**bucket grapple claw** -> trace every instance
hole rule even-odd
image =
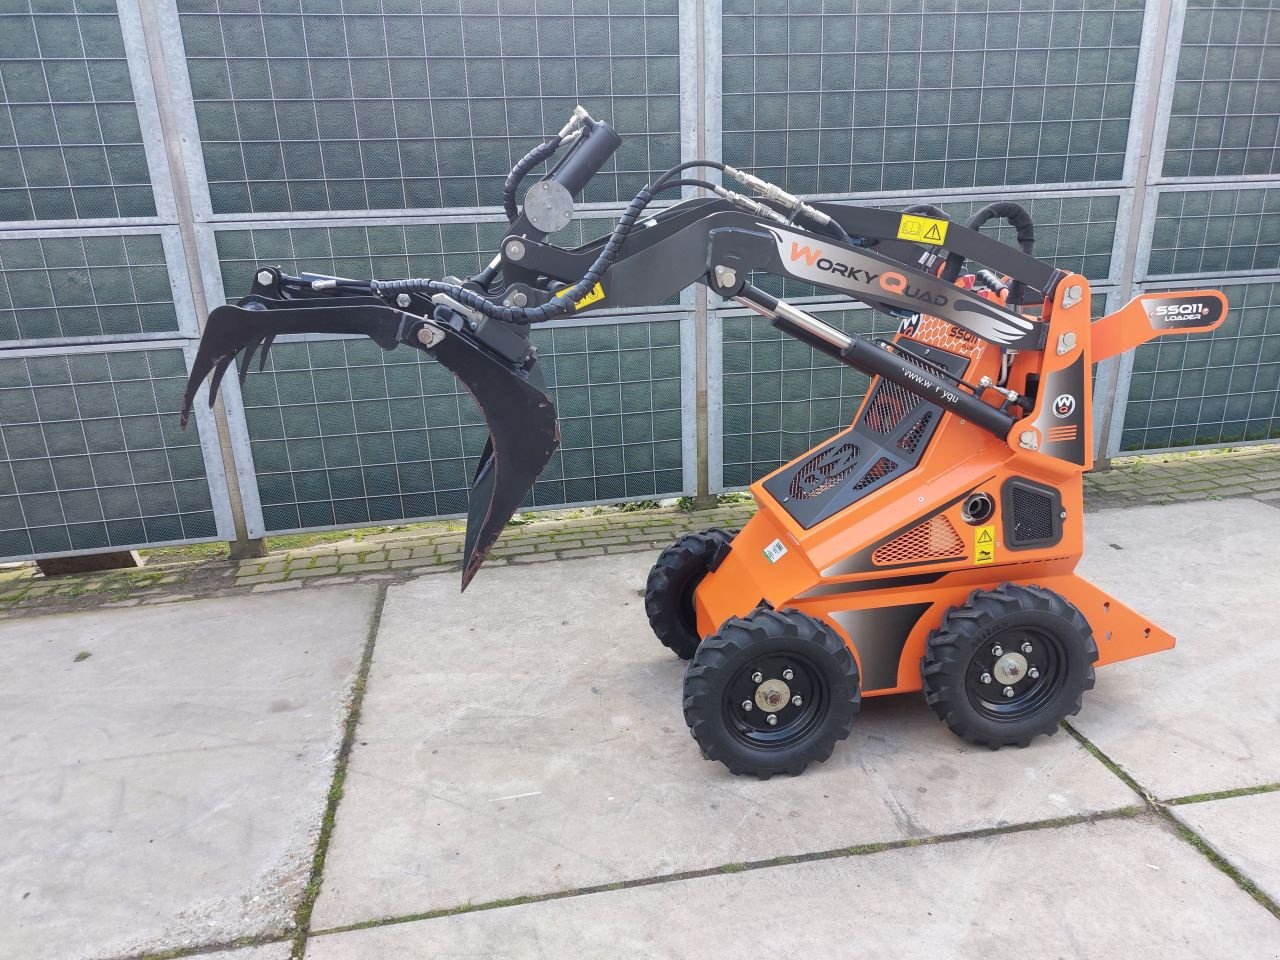
[[[447,307],[426,303],[430,318],[399,311],[375,296],[269,297],[255,293],[237,303],[216,308],[210,314],[192,365],[181,408],[181,424],[185,428],[202,382],[209,380],[208,403],[212,409],[223,377],[233,362],[239,359],[239,381],[243,382],[256,353],[261,371],[271,346],[278,336],[300,334],[365,335],[388,351],[403,343],[426,351],[453,373],[478,404],[490,432],[475,469],[468,496],[468,515],[462,570],[462,586],[465,590],[510,518],[519,507],[558,446],[559,434],[555,408],[536,365],[536,352],[526,343],[513,351],[512,331],[488,329],[487,336],[501,338],[497,351],[485,342],[486,329]],[[285,285],[293,278],[279,278]]]

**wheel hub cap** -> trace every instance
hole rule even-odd
[[[996,662],[993,668],[993,674],[1001,684],[1013,684],[1021,680],[1026,676],[1028,667],[1027,660],[1023,654],[1016,652],[1009,652],[1000,657]]]
[[[791,696],[790,688],[783,680],[771,678],[759,684],[755,692],[754,699],[756,704],[760,709],[769,713],[775,713],[783,709],[790,702]]]

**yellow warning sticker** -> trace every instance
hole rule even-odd
[[[597,282],[592,289],[587,292],[582,299],[576,301],[574,305],[576,310],[580,310],[590,305],[605,300],[605,293],[601,283]],[[567,287],[554,292],[558,295],[565,290],[571,289]]]
[[[994,562],[994,550],[995,546],[994,531],[994,525],[975,527],[975,543],[974,564],[988,564]]]
[[[916,242],[940,245],[944,243],[949,222],[945,220],[907,214],[902,214],[897,234],[897,238]]]

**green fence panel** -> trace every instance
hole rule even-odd
[[[1257,271],[1275,272],[1280,264],[1280,188],[1162,190],[1158,195],[1148,271],[1148,276],[1215,274],[1236,274]]]
[[[1231,177],[1280,175],[1280,149],[1276,135],[1280,126],[1280,11],[1274,4],[1247,0],[1189,0],[1183,25],[1176,80],[1163,159],[1163,174],[1167,177]]]
[[[791,192],[827,194],[1119,180],[1123,174],[1144,10],[1143,0],[1041,2],[1030,0],[977,4],[860,3],[815,5],[790,0],[725,0],[723,6],[724,160],[784,184]]]
[[[178,408],[186,373],[181,349],[170,348],[15,356],[0,352],[0,557],[14,558],[226,538],[231,530],[218,523],[201,444],[201,424],[195,419],[185,432],[179,428]]]
[[[5,5],[0,37],[0,221],[51,221],[155,216],[156,209],[120,24],[113,0],[19,0]]]
[[[655,171],[675,165],[680,155],[679,29],[677,0],[464,4],[449,2],[299,5],[250,0],[230,7],[205,0],[177,0],[213,213],[393,210],[498,205],[505,176],[515,161],[561,125],[578,101],[628,134],[622,150],[585,191],[586,201],[627,202]]]
[[[1120,450],[1127,452],[1265,440],[1280,436],[1280,281],[1224,285],[1230,304],[1228,318],[1220,328],[1209,334],[1159,338],[1139,347],[1135,352]]]

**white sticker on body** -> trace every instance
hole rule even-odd
[[[775,563],[783,556],[787,553],[787,549],[780,539],[776,539],[764,548],[763,552],[766,557],[771,563]]]

